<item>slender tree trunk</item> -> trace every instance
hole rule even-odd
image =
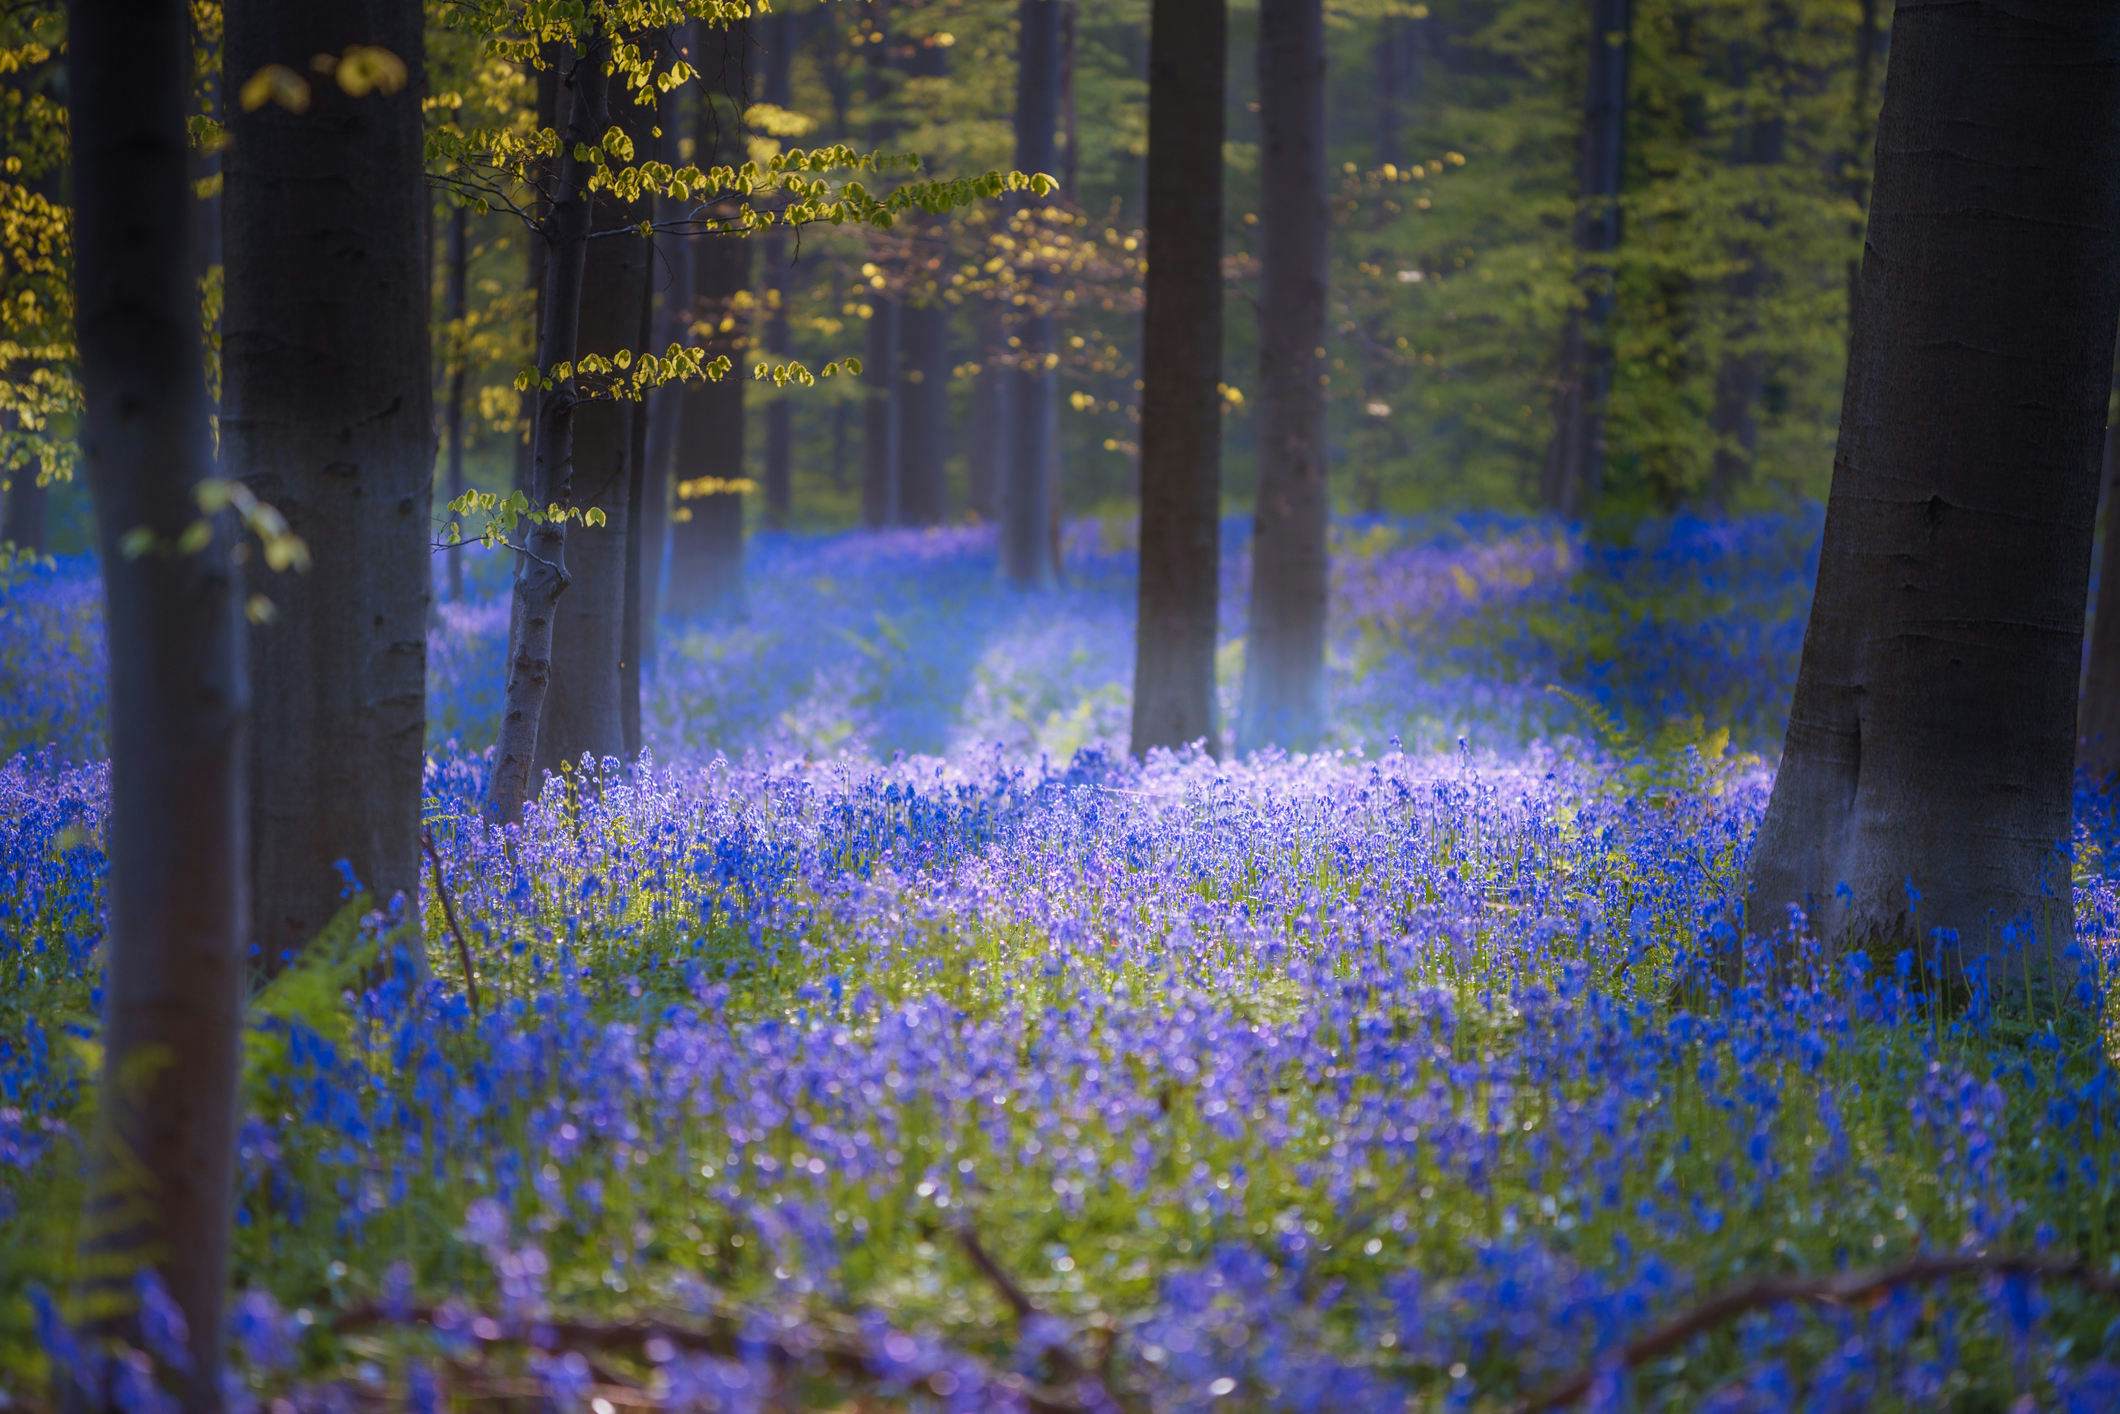
[[[793,407],[787,396],[775,396],[765,407],[764,504],[766,524],[776,530],[787,527],[792,507]],[[780,362],[792,355],[792,336],[788,314],[792,285],[788,269],[788,238],[778,226],[767,231],[760,240],[767,308],[763,353]],[[762,101],[786,110],[793,105],[792,64],[802,36],[798,16],[779,12],[765,19],[766,46]]]
[[[444,431],[447,470],[446,493],[451,502],[465,492],[464,455],[464,416],[468,358],[462,343],[463,322],[467,313],[468,237],[468,208],[458,205],[451,215],[448,250],[447,315],[458,332],[458,344],[451,349]],[[447,553],[447,598],[460,602],[463,595],[463,552]]]
[[[2095,604],[2089,624],[2089,649],[2079,709],[2079,766],[2097,785],[2110,787],[2120,773],[2120,425],[2113,424],[2108,413],[2101,468],[2103,528],[2099,553]],[[2120,393],[2120,364],[2116,364],[2114,390]]]
[[[1613,371],[1611,325],[1615,302],[1615,258],[1621,235],[1620,195],[1624,158],[1632,0],[1593,0],[1582,144],[1576,240],[1583,305],[1570,311],[1565,323],[1558,372],[1553,435],[1548,447],[1541,496],[1548,507],[1571,519],[1586,512],[1600,490],[1606,463],[1605,422]]]
[[[871,312],[866,322],[863,361],[863,454],[862,509],[864,525],[872,528],[900,524],[904,518],[904,489],[902,483],[902,410],[899,398],[900,301],[897,290],[888,285],[863,292]],[[873,10],[880,39],[867,45],[867,97],[872,114],[867,136],[870,148],[884,151],[897,139],[897,125],[890,110],[893,93],[888,56],[893,47],[887,4],[877,4]]]
[[[731,617],[742,613],[746,463],[747,313],[743,307],[751,282],[751,241],[734,235],[702,237],[691,242],[693,321],[713,331],[705,341],[710,357],[727,354],[736,366],[721,381],[686,385],[681,394],[669,585],[671,608],[681,616]],[[702,162],[743,162],[742,113],[749,103],[747,53],[751,22],[741,21],[724,30],[701,25],[698,47],[712,91],[701,94],[696,143]]]
[[[554,773],[583,759],[627,758],[625,691],[628,683],[627,605],[629,572],[639,569],[631,513],[635,404],[606,398],[583,400],[574,411],[572,465],[566,506],[603,512],[603,525],[571,524],[567,536],[568,591],[555,607],[551,677],[534,755],[537,772]],[[649,243],[634,236],[601,236],[589,242],[583,272],[575,358],[639,347],[647,288]],[[602,233],[636,225],[647,215],[644,205],[624,202],[604,190],[592,202],[591,229]],[[654,113],[622,95],[615,103],[614,120],[643,152],[649,150]]]
[[[1218,622],[1223,180],[1227,27],[1224,0],[1152,0],[1151,15],[1145,305],[1142,360],[1140,566],[1131,740],[1134,753],[1204,741],[1211,752],[1220,746],[1214,695]]]
[[[1011,447],[999,490],[1003,575],[1010,584],[1027,589],[1051,586],[1057,579],[1053,510],[1058,471],[1057,327],[1052,307],[1057,295],[1054,274],[1040,263],[1027,272],[1028,307],[1018,321],[1019,363],[1010,396]],[[1019,63],[1015,125],[1015,157],[1018,170],[1051,175],[1059,168],[1056,135],[1059,118],[1062,0],[1019,0]],[[1033,214],[1043,202],[1026,196],[1015,209]]]
[[[637,761],[643,748],[641,700],[644,662],[655,634],[651,597],[645,584],[646,501],[649,477],[649,439],[651,416],[647,399],[629,405],[627,483],[624,563],[622,569],[622,626],[620,642],[620,702],[622,753],[628,762]],[[653,291],[653,247],[644,247],[637,340],[644,349],[650,344],[656,315]]]
[[[524,242],[528,280],[532,294],[531,342],[534,346],[543,338],[545,275],[550,256],[546,234],[549,209],[542,201],[532,203],[538,226],[528,234]],[[516,447],[514,487],[528,494],[535,489],[535,443],[538,430],[541,391],[534,387],[521,393],[521,416],[523,425]],[[561,131],[567,116],[561,111],[562,85],[556,62],[536,72],[536,115],[539,126]]]
[[[1747,915],[1754,931],[1779,929],[1789,905],[1804,905],[1821,938],[1905,938],[1924,949],[1933,928],[1955,929],[1958,942],[1939,959],[1950,977],[1986,958],[1999,991],[2046,967],[2072,939],[2069,850],[2077,688],[2101,439],[2120,310],[2120,9],[2100,0],[2056,0],[2033,13],[1986,5],[1900,7],[1887,72],[1856,342],[1848,377],[1820,568],[1781,765],[1754,852]],[[2001,929],[2024,922],[2036,928],[2037,943],[2005,957]]]
[[[938,298],[907,305],[900,312],[903,358],[898,399],[902,410],[901,447],[902,520],[909,525],[933,526],[946,517],[950,368],[948,337],[949,309]]]
[[[333,82],[312,82],[310,106],[299,114],[275,104],[232,113],[225,165],[222,449],[227,471],[280,511],[310,549],[310,569],[280,574],[252,555],[246,585],[276,610],[250,633],[249,670],[255,717],[250,777],[252,897],[261,964],[269,973],[311,940],[343,905],[342,860],[379,905],[419,888],[434,435],[431,387],[429,197],[423,176],[423,14],[417,0],[393,0],[352,9],[231,0],[226,7],[225,89],[273,64],[304,72],[311,57],[374,43],[403,58],[411,76],[401,92],[350,97]]]
[[[187,223],[167,219],[188,201],[186,132],[192,55],[184,3],[162,0],[119,6],[75,0],[67,16],[76,319],[83,396],[82,465],[93,498],[106,604],[111,768],[101,1086],[85,1223],[84,1300],[138,1346],[133,1274],[151,1265],[187,1320],[190,1373],[159,1372],[189,1412],[220,1410],[223,1306],[231,1216],[245,953],[249,937],[245,779],[247,702],[234,537],[225,526],[205,547],[186,553],[175,545],[200,514],[198,486],[213,474],[197,298]],[[126,539],[138,528],[156,536],[157,548],[129,554]]]
[[[1328,579],[1327,537],[1330,502],[1325,441],[1325,340],[1329,214],[1327,203],[1324,0],[1261,0],[1257,54],[1263,169],[1274,173],[1275,195],[1262,206],[1262,291],[1259,309],[1259,459],[1244,690],[1237,745],[1245,753],[1270,744],[1299,749],[1315,745],[1324,727],[1324,677]]]
[[[1771,202],[1759,198],[1742,207],[1739,220],[1744,233],[1732,251],[1737,268],[1724,285],[1733,313],[1731,332],[1718,366],[1709,426],[1716,442],[1709,470],[1708,501],[1717,509],[1726,509],[1737,490],[1752,478],[1759,440],[1758,406],[1765,389],[1768,364],[1763,346],[1761,313],[1768,289],[1766,254],[1757,235],[1772,230],[1777,215]],[[1794,22],[1785,5],[1772,6],[1764,51],[1740,56],[1733,79],[1743,87],[1752,76],[1747,70],[1764,68],[1770,107],[1751,116],[1738,132],[1730,158],[1733,167],[1762,174],[1770,173],[1784,161],[1786,124],[1782,109],[1787,97],[1787,68],[1783,56]]]
[[[541,719],[551,678],[556,608],[569,585],[566,521],[554,517],[525,527],[512,591],[509,671],[503,713],[486,800],[488,814],[503,824],[516,822],[531,792]],[[538,366],[545,369],[572,358],[578,347],[591,210],[586,167],[574,153],[597,143],[610,124],[608,36],[595,34],[581,53],[561,56],[569,117],[553,180],[554,198],[542,225],[547,255],[542,291]],[[531,502],[535,508],[571,504],[577,390],[570,379],[540,391]]]

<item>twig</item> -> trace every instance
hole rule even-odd
[[[451,897],[444,880],[441,861],[430,831],[422,831],[422,840],[425,852],[433,872],[436,892],[440,902],[446,923],[455,941],[464,973],[470,1010],[475,1017],[481,1014],[481,1004],[470,951],[467,942],[458,922]]]
[[[1045,1314],[1038,1304],[984,1245],[975,1228],[968,1221],[958,1223],[953,1230],[956,1240],[976,1270],[994,1287],[1020,1326]],[[1056,1343],[1046,1351],[1055,1377],[1063,1387],[1080,1388],[1086,1385],[1099,1397],[1100,1407],[1122,1407],[1112,1391],[1110,1375],[1116,1344],[1116,1326],[1108,1321],[1101,1322],[1102,1346],[1095,1373],[1086,1367],[1067,1343]]]
[[[1569,1405],[1587,1393],[1601,1370],[1614,1366],[1633,1368],[1679,1349],[1695,1337],[1757,1309],[1796,1303],[1843,1305],[1860,1303],[1901,1286],[1946,1281],[1965,1276],[2019,1276],[2068,1283],[2120,1300],[2120,1281],[2078,1259],[2007,1253],[1957,1252],[1912,1257],[1894,1265],[1817,1277],[1767,1277],[1715,1293],[1630,1342],[1614,1358],[1596,1361],[1517,1406],[1523,1414]]]

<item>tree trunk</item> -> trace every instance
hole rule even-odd
[[[629,673],[627,608],[629,572],[638,572],[633,510],[635,403],[596,397],[575,408],[572,467],[566,506],[604,513],[601,527],[574,522],[567,534],[568,591],[555,607],[551,678],[534,756],[537,772],[554,773],[587,757],[628,759],[625,696]],[[597,354],[607,357],[641,345],[649,274],[649,243],[630,234],[591,239],[584,262],[575,359]],[[636,225],[648,215],[644,204],[621,201],[606,189],[592,199],[591,229],[605,233]],[[650,152],[655,114],[620,92],[613,117],[641,153]]]
[[[903,522],[915,526],[939,525],[947,514],[947,474],[950,374],[951,370],[948,340],[949,309],[937,297],[925,303],[909,304],[900,311],[903,358],[898,399],[902,410],[900,441]]]
[[[528,281],[532,292],[532,317],[531,340],[533,347],[543,336],[545,274],[550,255],[544,233],[550,206],[535,199],[531,206],[538,225],[524,240]],[[514,488],[529,493],[535,489],[535,444],[538,428],[541,391],[533,386],[520,394],[522,429],[516,445]],[[562,133],[566,115],[561,111],[562,87],[556,62],[536,72],[536,119],[541,128],[549,127]]]
[[[1140,476],[1140,565],[1131,741],[1134,754],[1203,741],[1211,752],[1219,747],[1215,705],[1215,662],[1218,622],[1224,97],[1227,36],[1225,0],[1152,0]]]
[[[556,517],[524,526],[512,592],[509,671],[503,713],[486,800],[488,815],[503,824],[516,822],[531,791],[540,725],[551,677],[556,608],[568,586],[566,521]],[[569,115],[560,157],[554,162],[553,201],[542,223],[547,259],[542,286],[538,365],[543,370],[572,358],[579,344],[585,264],[592,218],[586,166],[573,153],[597,144],[610,124],[608,37],[597,32],[579,54],[561,56]],[[540,391],[530,503],[537,509],[571,503],[576,387],[570,379]]]
[[[2076,697],[2100,448],[2120,304],[2120,10],[2102,0],[2056,0],[2031,15],[1996,6],[1901,6],[1888,64],[1856,341],[1849,369],[1820,568],[1781,765],[1754,851],[1747,909],[1753,931],[1779,929],[1788,905],[1804,905],[1821,937],[1926,940],[1937,927],[1956,930],[1958,943],[1939,960],[1951,978],[1987,958],[1998,990],[2046,967],[2072,939],[2069,850]],[[2002,928],[2024,922],[2036,929],[2037,945],[2001,959]]]
[[[637,761],[643,748],[641,700],[644,662],[655,635],[651,595],[645,583],[650,411],[646,397],[629,405],[627,482],[624,563],[622,569],[622,623],[620,643],[620,704],[622,752],[626,762]],[[640,347],[651,345],[655,319],[653,288],[653,246],[644,247],[637,336]]]
[[[275,614],[248,635],[254,718],[250,837],[252,902],[261,966],[271,973],[322,929],[343,905],[342,860],[379,906],[419,889],[434,430],[431,392],[429,199],[423,171],[423,11],[415,0],[347,8],[233,0],[226,7],[223,87],[231,93],[269,64],[312,73],[310,105],[299,114],[273,103],[232,114],[225,162],[222,452],[227,470],[283,514],[312,556],[306,573],[276,573],[257,554],[248,558],[247,591],[271,600]],[[401,92],[353,97],[309,68],[310,59],[358,44],[378,44],[406,61],[410,77]]]
[[[1869,196],[1870,174],[1866,160],[1873,148],[1877,115],[1873,102],[1875,64],[1879,49],[1878,0],[1859,0],[1851,120],[1851,135],[1846,164],[1848,189],[1855,213],[1851,221],[1850,240],[1851,255],[1848,262],[1848,341],[1851,351],[1861,280],[1861,246]]]
[[[743,307],[751,279],[751,241],[734,235],[697,238],[690,245],[693,323],[712,330],[705,342],[710,357],[726,354],[736,365],[722,381],[684,385],[681,396],[669,580],[670,607],[680,616],[732,617],[742,612],[746,457],[747,315]],[[695,150],[701,163],[744,162],[742,115],[749,102],[747,52],[751,22],[741,21],[723,30],[701,24],[698,47],[712,90],[701,92]]]
[[[1262,206],[1262,289],[1259,310],[1259,458],[1244,689],[1237,746],[1244,753],[1271,744],[1298,750],[1315,745],[1323,729],[1329,497],[1325,440],[1325,340],[1329,214],[1327,194],[1323,0],[1261,0],[1257,53],[1263,169],[1275,174],[1275,195]]]
[[[1740,225],[1745,234],[1731,251],[1738,267],[1724,284],[1732,312],[1732,327],[1717,372],[1709,423],[1715,442],[1710,464],[1707,499],[1713,507],[1725,511],[1737,490],[1752,478],[1759,436],[1757,409],[1766,386],[1767,358],[1762,345],[1761,311],[1768,289],[1765,250],[1756,235],[1773,229],[1776,211],[1768,200],[1753,200],[1740,209]],[[1785,52],[1794,22],[1785,5],[1777,4],[1771,9],[1764,50],[1740,55],[1733,67],[1735,85],[1745,87],[1754,68],[1765,68],[1771,94],[1768,110],[1751,115],[1737,133],[1730,159],[1735,168],[1762,174],[1758,186],[1785,160],[1786,122],[1781,108],[1788,98]]]
[[[168,219],[189,201],[185,121],[191,97],[192,52],[184,3],[167,0],[119,6],[75,0],[68,17],[76,322],[83,401],[81,461],[93,499],[106,602],[111,768],[101,1086],[84,1224],[83,1297],[106,1317],[105,1328],[139,1345],[133,1275],[151,1264],[187,1320],[190,1373],[159,1372],[190,1412],[220,1410],[224,1302],[237,1119],[244,958],[250,936],[246,883],[246,691],[233,530],[188,553],[174,546],[199,515],[198,487],[213,474],[189,223]],[[152,533],[157,546],[135,555],[124,544],[137,528]]]
[[[784,390],[765,407],[764,508],[766,524],[776,530],[787,527],[792,509],[793,407]],[[792,357],[792,341],[788,310],[792,288],[788,268],[788,239],[782,227],[770,228],[760,239],[767,309],[763,354],[780,363]],[[784,110],[793,105],[792,64],[801,39],[800,20],[794,15],[780,12],[765,19],[766,51],[761,101]]]
[[[997,515],[998,486],[1010,452],[1009,395],[1014,382],[1013,370],[1007,367],[1003,316],[997,303],[985,300],[974,311],[973,328],[979,343],[980,370],[971,389],[969,440],[966,457],[968,507],[982,519],[992,521]]]
[[[2113,424],[2108,413],[2101,468],[2103,527],[2094,605],[2089,625],[2089,648],[2079,710],[2079,765],[2096,785],[2109,788],[2120,775],[2120,425]],[[2114,388],[2120,392],[2120,364],[2116,364]]]
[[[1010,395],[1010,452],[999,487],[1002,569],[1007,582],[1020,588],[1044,588],[1056,582],[1053,503],[1057,479],[1058,394],[1056,373],[1057,331],[1052,307],[1057,295],[1054,275],[1041,264],[1027,272],[1028,304],[1018,322],[1019,362]],[[1052,175],[1058,168],[1056,133],[1059,119],[1062,0],[1019,0],[1019,61],[1015,123],[1015,162],[1021,172]],[[1044,202],[1026,195],[1014,208],[1032,213]]]
[[[1575,232],[1582,305],[1571,310],[1565,322],[1557,379],[1554,432],[1547,453],[1541,497],[1549,508],[1568,518],[1584,514],[1600,490],[1606,463],[1605,422],[1613,371],[1611,324],[1615,301],[1614,259],[1621,237],[1620,193],[1624,159],[1632,0],[1593,0],[1589,68],[1581,143],[1580,193]]]
[[[468,207],[458,206],[453,209],[449,232],[447,290],[448,316],[457,331],[457,345],[450,350],[451,364],[447,389],[444,427],[447,497],[452,502],[465,491],[464,458],[464,411],[468,361],[463,344],[463,324],[467,311],[468,234]],[[447,598],[459,602],[463,597],[463,551],[447,552]]]
[[[900,306],[894,295],[872,290],[866,295],[871,311],[866,324],[862,376],[864,391],[862,406],[863,454],[862,509],[864,525],[872,529],[900,523],[903,519],[903,488],[899,479],[902,463],[898,365]]]

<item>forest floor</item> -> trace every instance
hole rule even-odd
[[[1506,1408],[1579,1388],[1600,1408],[2120,1407],[2120,1102],[2106,986],[2120,933],[2112,809],[2081,800],[2074,987],[2006,1015],[1930,1005],[1930,956],[1807,958],[1789,986],[1726,986],[1716,974],[1794,673],[1815,519],[1661,524],[1626,546],[1591,546],[1542,522],[1473,517],[1338,529],[1331,751],[1306,758],[1124,757],[1131,604],[1128,557],[1094,524],[1070,531],[1068,587],[1034,600],[998,590],[979,532],[767,539],[754,545],[747,613],[667,638],[648,695],[649,763],[585,766],[503,840],[476,813],[506,621],[494,595],[440,608],[433,634],[429,826],[443,879],[402,923],[348,918],[254,1004],[241,1157],[233,1368],[245,1392],[311,1407],[461,1407],[469,1396],[549,1398],[561,1407]],[[0,786],[0,1392],[36,1395],[71,1245],[92,1067],[105,797],[94,585],[64,564],[0,598]],[[1746,1282],[1840,1273],[1841,1287],[1703,1307]],[[1971,1252],[2023,1254],[2024,1264],[1954,1277],[1945,1259],[1866,1285],[1870,1270]],[[1225,579],[1226,624],[1241,622],[1242,545]],[[423,948],[429,984],[388,959]],[[1242,647],[1221,662],[1227,714]]]

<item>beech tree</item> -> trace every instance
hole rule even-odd
[[[342,905],[341,860],[379,903],[416,893],[426,714],[425,673],[431,549],[430,504],[435,443],[430,386],[428,194],[423,173],[423,8],[417,0],[348,7],[227,0],[222,85],[231,96],[225,170],[222,453],[229,473],[278,510],[312,557],[306,573],[282,575],[258,556],[248,560],[248,590],[271,601],[272,615],[248,636],[257,760],[250,773],[253,904],[262,963],[270,971],[312,938]]]
[[[1041,262],[1034,262],[1028,275],[1029,303],[1015,324],[1020,343],[1007,408],[1008,456],[997,491],[1003,576],[1016,587],[1046,587],[1057,577],[1053,509],[1057,481],[1058,389],[1054,361],[1057,356],[1057,323],[1050,307],[1056,295],[1054,278]],[[1019,62],[1015,117],[1015,163],[1023,173],[1050,174],[1059,168],[1057,138],[1061,81],[1062,0],[1019,0]],[[1029,194],[1017,209],[1034,213],[1044,198]],[[1219,190],[1219,149],[1213,178]],[[1033,238],[1034,224],[1024,227],[1025,239]]]
[[[2073,937],[2069,863],[2077,685],[2101,443],[2120,305],[2120,9],[2100,0],[2058,0],[2038,7],[1900,5],[1891,39],[1860,295],[1819,572],[1780,769],[1754,851],[1746,912],[1755,932],[1779,928],[1793,903],[1825,939],[1957,935],[1944,961],[1952,973],[2001,956],[2005,929],[2028,924],[2037,939],[1990,979],[2004,989],[2043,969]]]
[[[1599,490],[1605,468],[1605,420],[1613,373],[1611,334],[1615,297],[1614,257],[1621,234],[1620,196],[1626,135],[1628,74],[1632,43],[1632,0],[1592,0],[1588,44],[1589,63],[1580,140],[1580,187],[1575,232],[1581,305],[1571,308],[1564,326],[1556,384],[1554,426],[1541,482],[1544,504],[1567,517],[1582,515]]]
[[[187,138],[192,46],[183,0],[147,0],[123,6],[76,0],[68,7],[75,307],[84,416],[80,452],[94,506],[109,650],[110,805],[101,1090],[81,1262],[86,1311],[101,1327],[143,1346],[135,1321],[135,1273],[152,1267],[186,1318],[190,1368],[157,1372],[189,1410],[218,1410],[249,908],[247,897],[246,697],[239,574],[226,518],[202,519],[232,497],[213,472],[190,222],[169,218],[190,200]]]
[[[1139,581],[1131,739],[1133,753],[1205,741],[1211,751],[1218,746],[1214,675],[1218,620],[1222,289],[1221,285],[1224,104],[1227,22],[1224,0],[1152,0],[1149,67],[1149,148],[1147,162],[1147,267],[1142,348]]]
[[[1261,0],[1257,54],[1263,168],[1275,175],[1273,195],[1263,203],[1259,316],[1258,469],[1244,685],[1237,744],[1241,753],[1271,744],[1299,748],[1314,744],[1324,725],[1324,670],[1328,583],[1327,536],[1330,502],[1325,434],[1325,327],[1330,212],[1326,192],[1325,49],[1322,0]]]

